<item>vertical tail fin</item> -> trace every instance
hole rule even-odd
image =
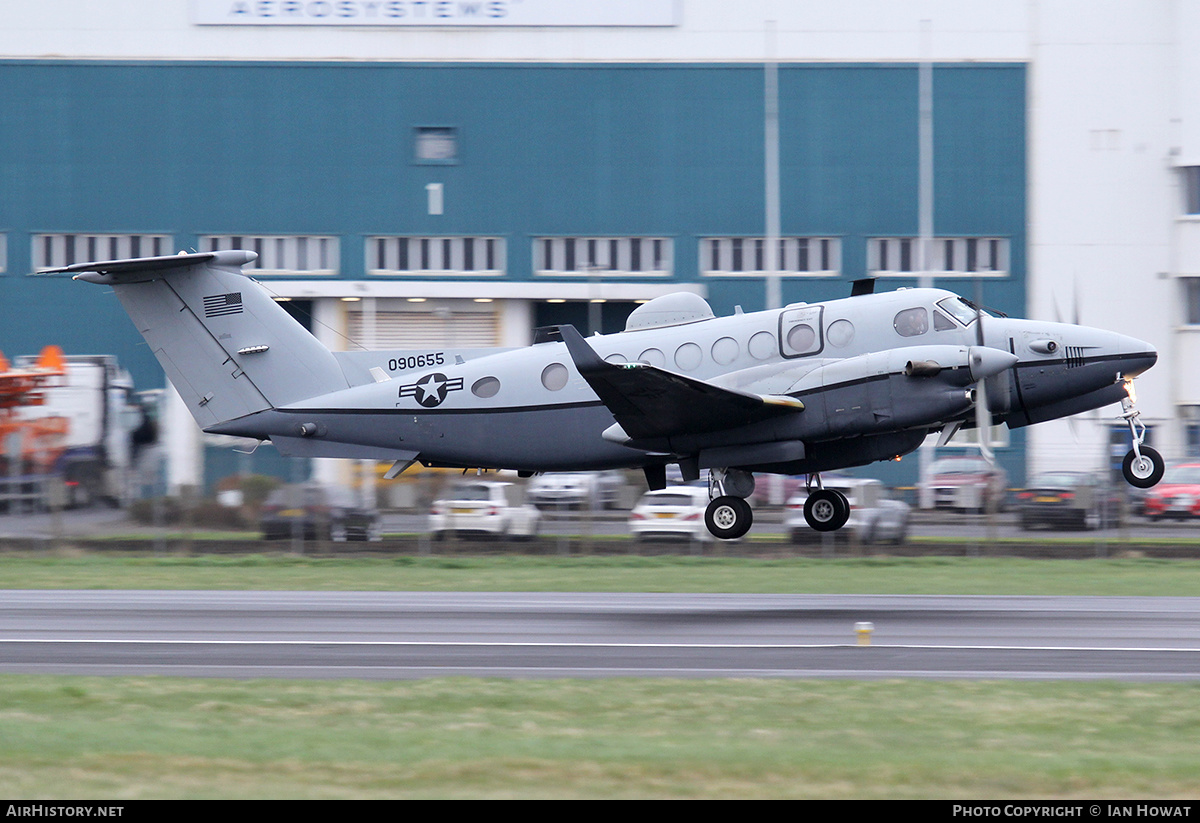
[[[111,286],[201,428],[348,387],[347,381],[333,354],[288,314],[263,289],[239,271],[241,266],[257,257],[250,251],[224,251],[79,264],[51,271],[75,273],[75,279]]]

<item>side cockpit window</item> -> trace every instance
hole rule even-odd
[[[980,311],[972,304],[957,296],[952,296],[938,302],[938,307],[963,325],[968,326],[975,320]]]
[[[959,328],[952,320],[940,311],[934,309],[934,327],[935,331],[950,331]]]
[[[929,318],[928,311],[923,307],[915,307],[898,312],[894,319],[894,328],[899,335],[905,337],[912,337],[925,334],[929,328]]]

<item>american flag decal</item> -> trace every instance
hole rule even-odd
[[[219,295],[203,297],[204,311],[205,317],[208,318],[243,313],[242,293],[228,293]]]

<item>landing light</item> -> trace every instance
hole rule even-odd
[[[1137,401],[1136,392],[1133,379],[1128,377],[1124,377],[1123,380],[1127,394],[1131,402],[1136,403]]]

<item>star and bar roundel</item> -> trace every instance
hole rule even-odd
[[[449,392],[463,390],[463,378],[449,378],[441,373],[431,373],[419,379],[416,383],[402,385],[399,389],[399,398],[414,397],[421,406],[431,408],[439,406],[446,398]]]

